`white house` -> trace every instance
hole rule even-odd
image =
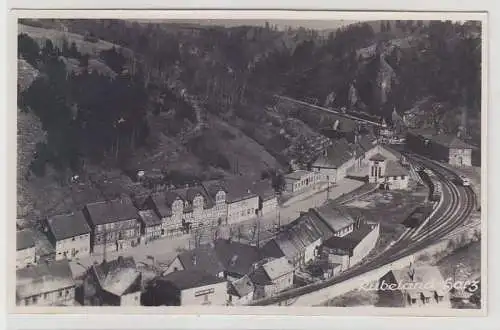
[[[285,180],[286,184],[285,189],[288,192],[292,193],[301,191],[318,183],[322,181],[322,174],[318,172],[309,171],[303,170],[297,170],[290,173],[284,175]]]
[[[259,207],[259,196],[253,192],[252,192],[250,184],[246,184],[241,180],[236,179],[232,180],[224,181],[224,187],[227,192],[226,196],[228,220],[228,224],[232,224],[241,222],[252,218],[258,215]]]
[[[52,217],[47,220],[49,230],[48,235],[49,239],[55,247],[56,253],[56,260],[65,259],[70,259],[89,256],[91,248],[90,235],[91,230],[82,212],[78,211],[73,213],[59,215]]]
[[[324,153],[312,163],[311,167],[314,172],[318,172],[322,174],[322,179],[330,183],[336,183],[347,176],[347,171],[355,165],[355,156],[354,152],[346,139],[342,138],[343,139],[336,140],[332,145],[325,149]]]
[[[285,256],[280,258],[272,258],[263,260],[249,276],[255,287],[254,298],[259,299],[271,296],[293,286],[294,269]]]
[[[33,237],[33,233],[29,230],[21,230],[16,232],[16,269],[23,268],[30,265],[34,265],[36,262],[36,253],[35,242]]]
[[[324,242],[321,248],[322,254],[327,256],[329,264],[341,264],[341,270],[345,270],[360,262],[363,259],[372,251],[375,246],[379,236],[379,224],[375,224],[371,225],[367,224],[362,224],[349,234],[341,237],[334,236]]]
[[[370,161],[369,182],[373,183],[377,183],[387,189],[408,189],[409,179],[409,171],[398,163],[398,161],[388,160],[384,155],[377,153],[369,159]]]
[[[37,265],[16,270],[16,304],[19,306],[72,306],[75,302],[75,284],[68,260],[60,260],[51,262],[43,262]]]

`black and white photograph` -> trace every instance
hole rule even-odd
[[[445,19],[410,19],[402,13],[393,13],[391,19],[352,15],[347,19],[259,18],[153,18],[19,17],[16,23],[17,61],[16,238],[9,231],[15,251],[15,304],[18,311],[54,308],[58,311],[85,309],[90,314],[98,307],[134,307],[153,312],[188,306],[196,311],[215,306],[231,309],[272,306],[291,307],[329,307],[333,311],[361,308],[373,315],[401,310],[416,314],[449,315],[456,310],[484,311],[485,305],[485,213],[486,192],[480,177],[485,174],[484,154],[485,114],[484,44],[485,18],[446,15]]]

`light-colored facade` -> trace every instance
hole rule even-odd
[[[323,181],[323,173],[317,171],[313,171],[297,170],[284,176],[286,184],[285,189],[288,192],[292,193],[299,192],[308,188],[314,185]]]
[[[263,200],[262,205],[262,211],[261,209],[262,215],[264,215],[269,214],[275,212],[278,206],[278,202],[277,197],[273,197],[266,200]]]
[[[140,301],[141,291],[138,291],[122,295],[120,298],[120,306],[139,306],[141,305]]]
[[[29,306],[33,305],[40,306],[53,306],[74,305],[75,301],[75,283],[73,279],[73,275],[67,259],[58,261],[44,262],[34,266],[16,270],[16,304],[20,306]]]
[[[449,164],[455,166],[472,166],[472,148],[454,148],[450,147],[449,152]]]
[[[180,306],[211,305],[222,306],[227,304],[229,299],[227,291],[227,281],[221,281],[221,282],[203,286],[185,289],[182,290],[180,294]]]
[[[72,287],[62,288],[56,290],[45,292],[28,297],[24,297],[18,301],[18,306],[29,306],[33,305],[38,306],[70,306],[74,305],[75,299],[75,288],[73,285]]]
[[[239,200],[228,203],[228,224],[233,224],[248,220],[256,216],[259,208],[259,197],[255,195],[241,200]]]
[[[81,235],[56,241],[55,247],[56,251],[56,260],[67,259],[72,260],[70,259],[85,257],[90,254],[90,233]]]
[[[34,246],[19,250],[16,251],[16,269],[22,268],[26,267],[30,265],[34,265],[36,261],[35,246]]]
[[[369,225],[363,224],[362,228],[354,230],[350,235],[338,237],[338,239],[334,237],[327,241],[325,243],[322,249],[323,253],[326,253],[329,264],[340,264],[342,271],[347,269],[357,264],[361,261],[372,251],[376,244],[380,234],[380,224],[375,224]]]
[[[16,269],[24,268],[30,265],[34,265],[36,262],[36,250],[34,238],[32,232],[29,230],[20,230],[16,232]]]
[[[403,167],[396,161],[391,160],[387,160],[386,157],[380,154],[376,154],[370,159],[369,182],[373,183],[377,183],[382,185],[386,188],[391,190],[396,189],[401,189],[405,190],[408,189],[409,181],[409,171]]]

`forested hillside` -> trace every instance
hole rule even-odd
[[[481,27],[474,22],[461,23],[434,21],[384,21],[357,23],[326,34],[302,28],[277,29],[273,25],[228,27],[158,22],[107,20],[21,20],[19,37],[19,58],[27,62],[38,74],[19,91],[19,109],[39,118],[46,138],[38,141],[30,161],[28,173],[43,178],[49,169],[68,177],[94,169],[115,169],[124,173],[132,169],[155,169],[165,174],[164,178],[180,177],[189,181],[245,173],[257,176],[270,170],[286,169],[290,154],[306,139],[321,139],[320,131],[329,118],[308,118],[305,113],[270,111],[277,108],[275,93],[326,106],[385,118],[389,123],[393,109],[401,113],[416,107],[422,107],[428,124],[451,133],[459,131],[465,112],[473,140],[478,140],[481,92]]]

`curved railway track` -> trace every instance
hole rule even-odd
[[[441,183],[443,201],[425,222],[418,228],[413,230],[403,238],[395,242],[392,246],[373,258],[353,267],[336,277],[322,282],[312,284],[283,293],[277,296],[253,302],[252,305],[263,305],[280,304],[291,305],[298,297],[333,285],[360,275],[415,253],[426,247],[438,242],[464,224],[474,210],[476,203],[476,195],[470,187],[457,186],[454,181],[460,177],[448,168],[427,158],[410,154],[406,154],[412,161],[420,164],[432,171]]]

